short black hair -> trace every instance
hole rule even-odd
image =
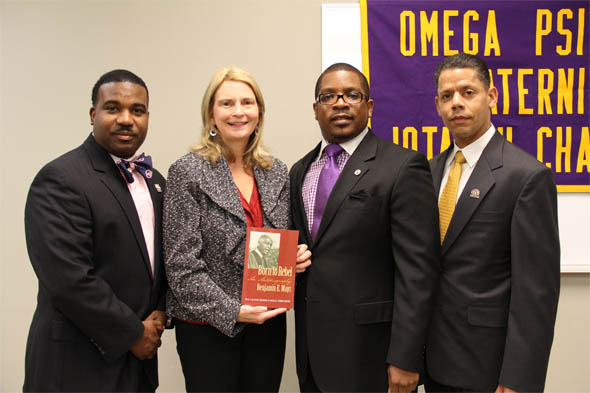
[[[459,53],[459,54],[447,57],[439,63],[434,74],[436,91],[438,91],[438,86],[440,75],[444,70],[451,69],[465,68],[474,69],[477,73],[478,79],[482,81],[488,89],[491,84],[491,80],[488,68],[485,62],[480,58],[474,55],[463,53]]]
[[[104,84],[115,82],[128,82],[136,84],[141,86],[145,88],[147,97],[149,103],[149,94],[148,89],[144,81],[138,76],[132,72],[124,69],[117,69],[108,72],[101,76],[98,80],[94,85],[92,91],[91,99],[93,107],[96,104],[99,88]]]
[[[315,87],[315,94],[314,98],[318,99],[317,98],[321,87],[321,83],[324,76],[330,72],[339,71],[350,71],[356,73],[359,77],[361,82],[362,92],[365,96],[366,101],[370,98],[370,90],[368,81],[364,74],[355,67],[347,63],[335,63],[330,66],[323,71],[318,78]]]

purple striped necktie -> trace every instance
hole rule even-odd
[[[339,172],[337,158],[344,150],[340,145],[334,144],[328,144],[324,149],[324,151],[328,157],[319,175],[314,207],[314,214],[311,232],[312,239],[315,240],[327,202],[331,192],[339,176]]]

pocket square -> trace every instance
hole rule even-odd
[[[359,190],[361,191],[353,192],[349,193],[349,198],[354,199],[360,200],[364,200],[367,199],[368,195],[365,191],[366,190]]]

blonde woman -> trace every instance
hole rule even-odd
[[[191,147],[191,152],[177,160],[170,168],[164,203],[164,254],[168,281],[167,312],[175,321],[177,346],[188,391],[278,391],[283,369],[286,332],[285,309],[269,309],[240,304],[247,226],[279,228],[289,228],[289,179],[286,165],[268,153],[261,144],[265,111],[263,96],[257,83],[249,73],[238,68],[220,69],[212,79],[204,95],[201,110],[203,127],[200,142]],[[310,263],[310,253],[305,245],[299,245],[297,271],[303,271]]]

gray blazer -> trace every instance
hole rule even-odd
[[[163,223],[165,268],[170,287],[167,297],[167,311],[172,317],[185,320],[206,322],[233,338],[245,325],[236,322],[240,308],[247,222],[238,192],[226,160],[222,157],[214,167],[204,158],[194,153],[189,153],[178,160],[170,167],[164,201]],[[278,159],[273,159],[274,164],[269,170],[254,167],[254,174],[259,193],[265,227],[286,229],[289,225],[289,179],[286,165]]]

